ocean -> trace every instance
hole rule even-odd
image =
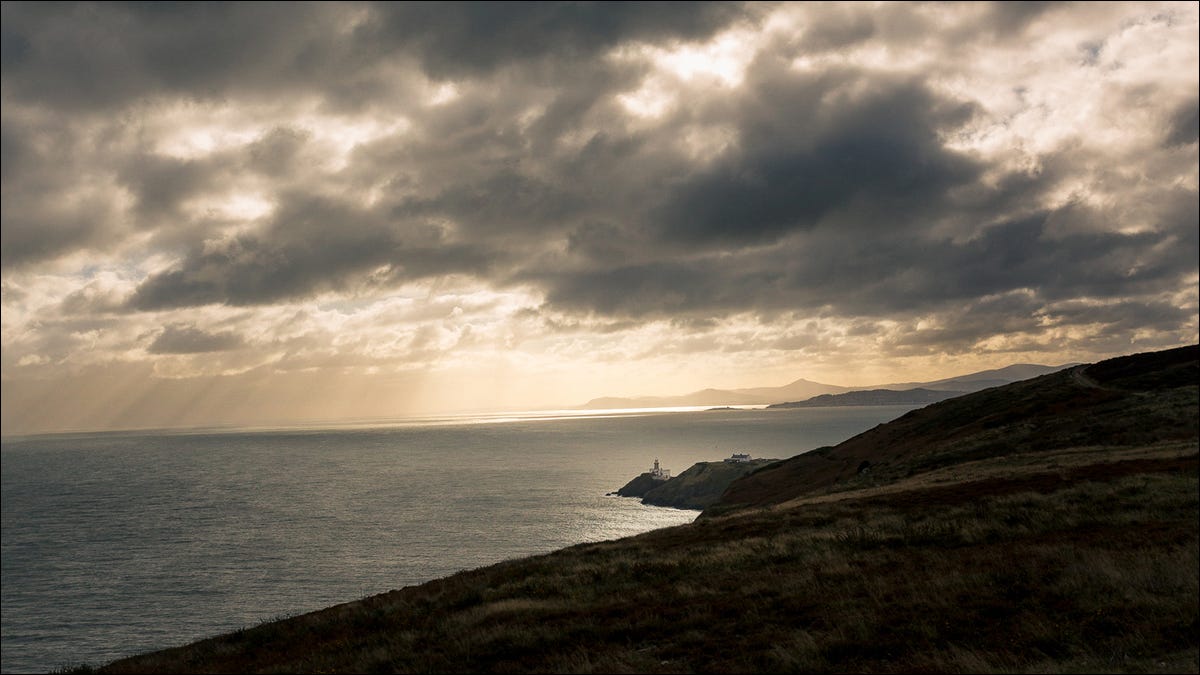
[[[769,410],[572,412],[451,417],[288,429],[122,432],[6,438],[0,444],[2,596],[0,630],[0,671],[39,672],[81,663],[97,666],[128,655],[168,647],[514,558],[690,522],[699,512],[643,506],[637,500],[605,495],[649,468],[655,458],[677,474],[696,462],[722,459],[736,451],[780,459],[839,441],[907,412],[912,406]]]

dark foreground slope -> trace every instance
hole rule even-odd
[[[982,424],[964,409],[944,408],[945,418],[917,416],[874,431],[899,447],[894,454],[873,454],[881,469],[851,476],[877,476],[878,486],[849,486],[829,478],[806,492],[771,484],[775,501],[705,517],[693,524],[499,564],[173,649],[111,663],[102,672],[902,672],[1196,672],[1200,565],[1196,352],[1103,364],[971,404]],[[1077,426],[1055,423],[1044,405],[1054,405]],[[902,456],[916,472],[888,470]],[[840,450],[826,453],[841,462],[855,461]],[[743,491],[743,504],[767,493]],[[946,443],[948,433],[965,441],[962,446]]]

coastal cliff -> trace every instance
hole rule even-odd
[[[701,510],[715,503],[733,481],[778,461],[774,459],[757,459],[743,462],[699,462],[680,474],[667,480],[655,479],[650,472],[641,474],[616,491],[617,495],[628,497],[641,497],[643,503],[649,505]]]
[[[620,488],[616,492],[617,496],[628,497],[635,497],[639,498],[643,497],[650,491],[657,487],[662,485],[665,481],[656,478],[649,472],[645,472],[636,477]]]

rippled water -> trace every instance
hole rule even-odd
[[[689,412],[589,416],[503,417],[444,419],[376,427],[209,433],[114,433],[5,439],[0,450],[2,491],[2,659],[3,672],[36,672],[82,662],[93,665],[436,578],[461,570],[583,542],[605,540],[692,521],[697,512],[643,506],[635,500],[604,496],[659,459],[677,474],[695,462],[719,459],[736,450],[764,457],[785,457],[846,438],[911,409],[891,407]]]

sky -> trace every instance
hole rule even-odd
[[[577,405],[597,396],[670,395],[701,389],[781,385],[799,378],[850,386],[935,379],[1015,363],[1062,364],[1195,343],[1198,335],[1198,7],[1196,3],[733,4],[713,3],[92,3],[4,3],[3,11],[0,354],[3,434],[66,430],[282,423]]]

